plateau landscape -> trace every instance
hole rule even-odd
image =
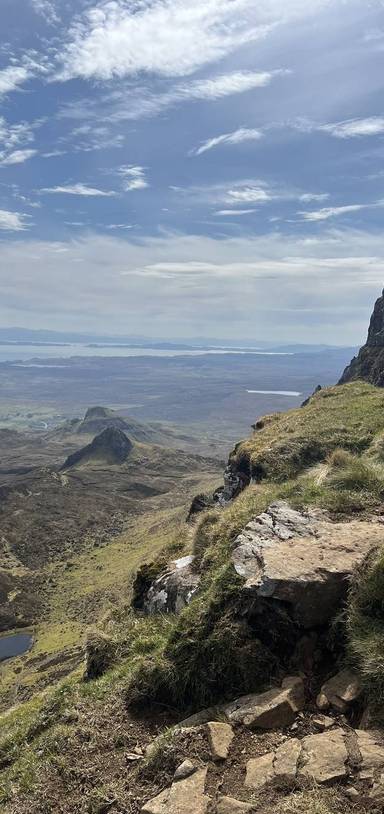
[[[0,59],[0,810],[6,814],[384,814],[384,380],[383,101],[384,9],[382,0],[193,0],[1,0]]]

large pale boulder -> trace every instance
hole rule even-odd
[[[245,579],[243,593],[253,599],[281,601],[289,609],[294,620],[306,629],[327,623],[335,614],[346,594],[349,579],[353,571],[373,546],[384,542],[384,527],[378,522],[350,521],[345,523],[333,522],[320,510],[296,511],[283,501],[276,501],[266,511],[249,522],[233,543],[232,560],[236,572]]]
[[[302,766],[300,770],[300,774],[311,779],[318,783],[328,783],[339,780],[346,777],[348,772],[346,764],[349,757],[345,737],[345,732],[341,729],[336,729],[321,734],[306,736],[301,743],[302,747],[301,758]]]
[[[297,713],[304,707],[304,689],[302,679],[294,677],[284,680],[282,687],[272,689],[264,693],[242,696],[224,707],[224,712],[230,723],[241,724],[252,729],[259,728],[267,730],[292,725]]]
[[[207,771],[207,767],[198,770],[186,778],[174,782],[171,787],[165,790],[144,805],[141,810],[143,814],[206,814],[210,800],[210,798],[204,794]]]

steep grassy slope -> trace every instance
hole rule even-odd
[[[247,472],[257,481],[265,479],[282,482],[299,474],[304,468],[323,460],[332,450],[339,447],[354,452],[360,453],[367,449],[376,435],[383,429],[384,391],[363,382],[356,382],[342,386],[322,390],[314,395],[307,406],[281,414],[275,414],[260,420],[255,426],[258,427],[250,438],[237,445],[230,459],[234,466]]]
[[[87,802],[97,788],[104,796],[106,779],[113,777],[113,791],[122,810],[139,811],[144,788],[158,789],[159,779],[143,780],[131,773],[129,785],[136,797],[130,798],[125,780],[127,769],[121,756],[121,742],[132,751],[135,741],[143,745],[177,713],[265,686],[282,666],[261,630],[251,628],[238,612],[238,596],[242,581],[230,564],[231,543],[247,522],[278,498],[284,498],[296,506],[321,506],[337,517],[382,515],[384,511],[384,391],[360,382],[321,391],[302,409],[263,420],[251,438],[237,446],[230,463],[254,475],[255,480],[230,505],[203,514],[192,535],[177,513],[161,525],[154,543],[151,528],[140,527],[130,548],[124,579],[150,551],[151,556],[166,547],[185,551],[194,550],[203,576],[200,592],[178,617],[137,618],[117,600],[122,584],[119,572],[123,550],[121,537],[98,554],[93,564],[78,557],[73,573],[62,574],[59,595],[52,606],[52,637],[64,611],[72,606],[73,620],[81,619],[82,602],[87,603],[87,583],[99,580],[102,593],[111,591],[111,608],[101,627],[110,647],[109,666],[99,679],[84,684],[81,668],[56,688],[39,695],[3,718],[0,737],[1,790],[7,813],[38,812],[42,795],[49,811],[54,809],[66,783],[71,787],[71,797],[64,805],[63,812],[99,810],[84,807],[81,795],[85,788]],[[381,659],[384,624],[384,592],[382,554],[374,553],[356,578],[347,610],[337,626],[338,654],[353,659],[363,676],[369,698],[382,700],[384,667]],[[316,814],[351,810],[338,794],[304,790],[274,809],[279,812],[300,811]],[[135,704],[153,702],[148,720],[135,718]],[[74,770],[84,755],[88,766]],[[71,589],[76,593],[73,606],[69,600]],[[343,639],[348,647],[343,654]]]

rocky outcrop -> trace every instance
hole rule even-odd
[[[243,595],[263,603],[270,603],[272,608],[278,602],[289,611],[290,616],[300,627],[308,629],[328,623],[339,608],[346,595],[349,580],[352,573],[373,546],[384,543],[384,529],[381,523],[353,521],[342,523],[331,522],[326,515],[316,509],[303,512],[294,511],[285,501],[278,501],[270,506],[266,512],[254,518],[234,541],[232,556],[232,562],[237,573],[244,578]]]
[[[303,709],[305,701],[304,692],[304,687],[302,679],[297,677],[289,677],[284,680],[281,688],[275,688],[260,694],[252,694],[238,698],[223,708],[224,713],[230,723],[239,724],[251,729],[263,729],[267,730],[292,725],[298,712]]]
[[[94,462],[102,462],[109,465],[120,464],[124,463],[128,457],[133,447],[132,443],[122,430],[113,427],[109,427],[95,437],[91,443],[71,454],[66,460],[62,468],[63,470],[81,465]]]
[[[351,362],[345,370],[338,384],[344,384],[353,380],[362,379],[380,387],[384,387],[384,290],[382,296],[376,301],[371,319],[366,343],[360,350],[358,356],[353,358]]]
[[[198,589],[200,582],[200,576],[193,568],[194,556],[186,556],[176,560],[172,561],[164,572],[152,582],[147,591],[141,596],[140,603],[140,607],[146,614],[167,613],[178,613],[189,604],[192,598]]]

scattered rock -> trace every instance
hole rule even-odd
[[[302,741],[302,752],[301,759],[303,764],[300,770],[300,774],[311,779],[320,784],[338,780],[347,777],[347,772],[346,763],[348,759],[348,753],[345,741],[344,731],[340,728],[329,732],[307,736]]]
[[[178,613],[189,604],[192,598],[198,589],[200,582],[200,575],[193,570],[193,556],[185,556],[170,563],[168,569],[164,572],[153,582],[144,598],[143,605],[144,611],[149,614],[164,613]]]
[[[286,679],[283,687],[270,690],[261,694],[242,696],[224,707],[224,711],[230,723],[240,723],[250,728],[270,729],[289,726],[294,722],[297,712],[304,707],[304,691],[302,678]]]
[[[253,790],[258,790],[269,783],[274,779],[274,762],[275,756],[273,752],[271,752],[259,757],[250,759],[247,763],[246,768],[245,786]]]
[[[361,778],[363,772],[379,770],[384,770],[384,744],[382,736],[378,733],[362,730],[356,730],[357,744],[361,757],[360,776]]]
[[[360,797],[359,792],[355,787],[348,787],[345,792],[348,797],[352,800],[355,800]]]
[[[323,715],[319,715],[312,718],[312,723],[316,726],[323,731],[328,729],[335,725],[335,720],[328,716]]]
[[[217,814],[247,814],[253,811],[253,806],[250,804],[242,802],[230,797],[222,796],[218,800],[216,810]]]
[[[156,797],[145,804],[141,810],[143,814],[206,814],[210,800],[210,798],[204,794],[207,771],[207,766],[196,771],[188,777],[174,782],[171,787],[163,791]]]
[[[325,683],[322,687],[317,700],[317,705],[321,710],[331,706],[340,712],[345,712],[349,704],[357,700],[360,696],[362,692],[362,687],[359,678],[356,673],[349,669],[344,669]]]
[[[178,728],[191,728],[199,726],[210,722],[223,720],[223,712],[217,707],[209,707],[194,714],[183,720],[177,724]]]
[[[293,738],[288,740],[284,743],[276,750],[273,765],[274,773],[276,778],[285,782],[293,781],[296,777],[299,758],[301,753],[301,742],[297,739]]]
[[[177,768],[174,774],[174,781],[182,780],[190,776],[196,771],[196,767],[190,759],[185,759]]]
[[[249,522],[234,542],[232,561],[237,573],[246,579],[243,589],[244,596],[260,602],[272,600],[281,602],[290,609],[293,620],[306,630],[327,623],[335,614],[346,594],[349,578],[352,572],[378,540],[382,540],[382,528],[379,523],[352,521],[345,523],[333,523],[320,510],[295,511],[284,501],[276,501],[266,511]]]
[[[207,723],[209,743],[213,760],[218,761],[226,760],[228,756],[230,746],[234,736],[232,727],[228,723],[212,722]]]

